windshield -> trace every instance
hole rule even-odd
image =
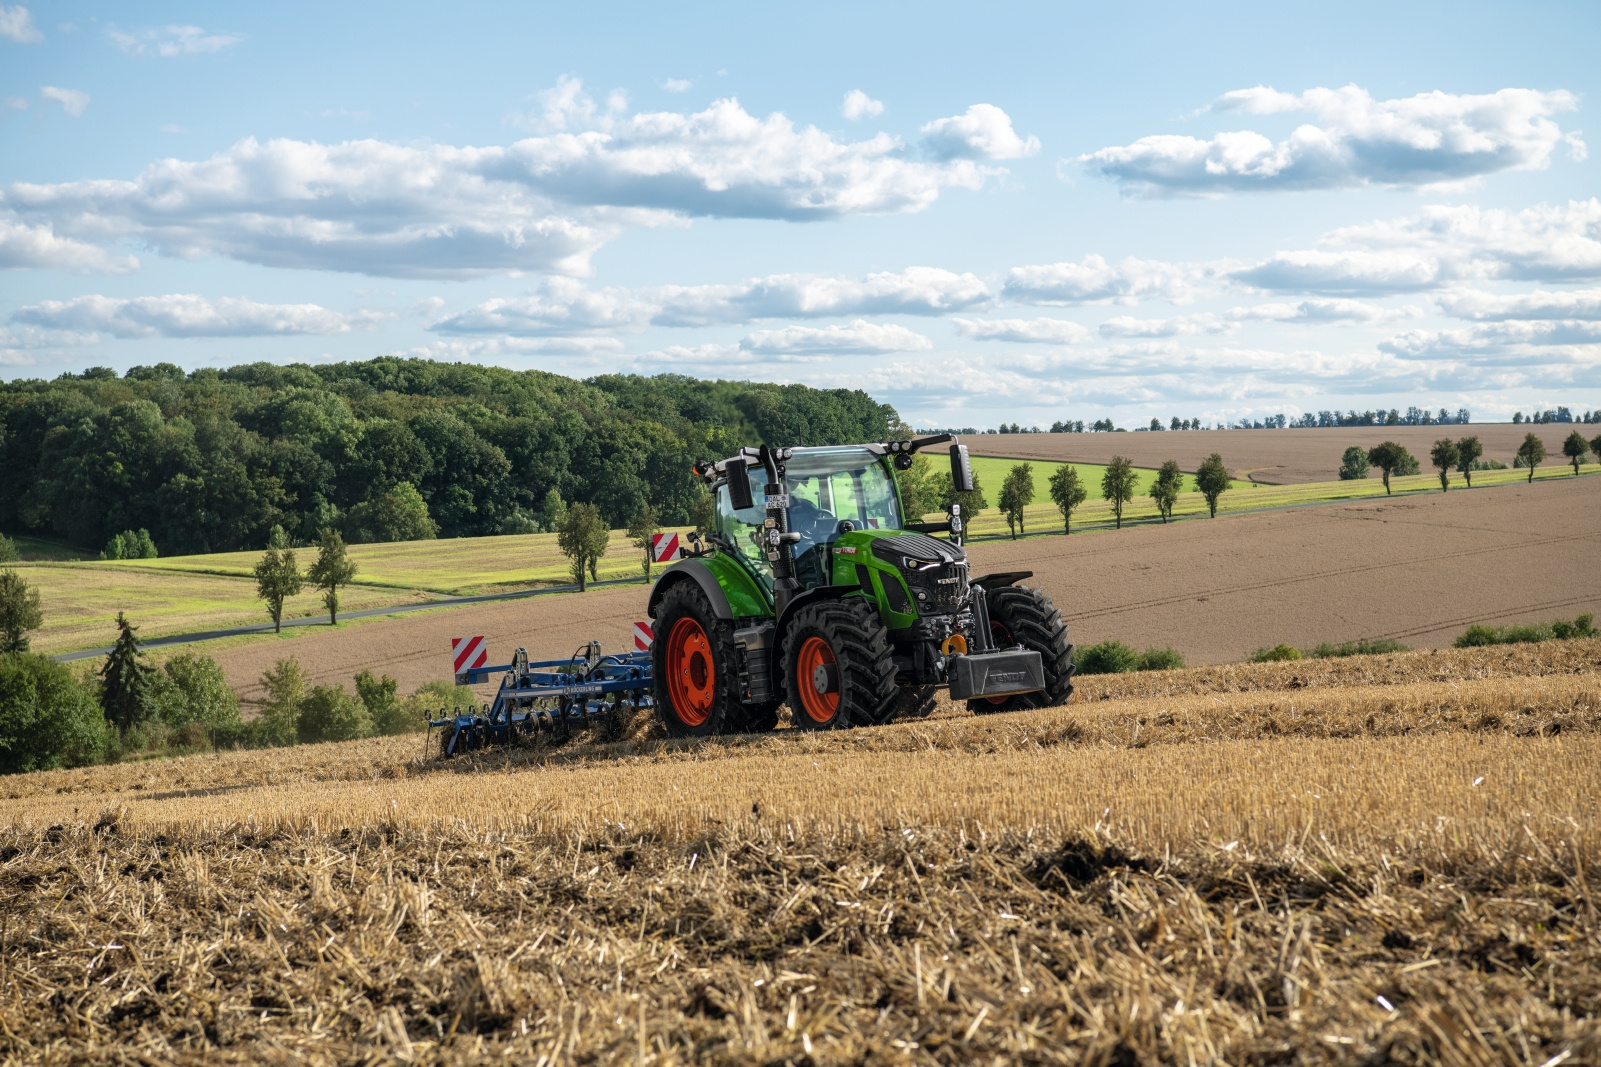
[[[901,529],[902,521],[892,477],[881,457],[860,446],[797,450],[786,466],[785,487],[790,496],[789,529],[802,537],[794,549],[799,581],[808,588],[829,582],[828,547],[839,537],[841,522],[849,520],[856,529]],[[718,530],[770,584],[772,572],[758,539],[765,513],[763,502],[765,473],[758,467],[748,469],[755,507],[735,512],[725,489],[717,493]]]

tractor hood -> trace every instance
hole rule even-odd
[[[919,570],[930,564],[942,565],[966,561],[965,550],[961,546],[923,534],[911,532],[902,532],[873,537],[871,551],[874,556],[900,570]],[[906,563],[908,559],[918,561],[910,566]]]

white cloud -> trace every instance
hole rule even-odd
[[[4,100],[4,104],[7,109],[19,111],[26,110],[30,107],[30,102],[25,98],[13,96],[7,96]]]
[[[154,55],[167,58],[178,56],[218,52],[243,40],[241,35],[222,33],[208,33],[200,27],[189,25],[170,25],[162,29],[149,29],[126,34],[113,28],[108,30],[108,35],[126,54],[138,56]]]
[[[1601,370],[1601,322],[1565,320],[1491,322],[1459,330],[1439,331],[1407,331],[1379,345],[1380,350],[1406,360],[1440,359],[1460,359],[1495,362],[1512,365],[1558,361],[1586,364]]]
[[[60,236],[48,224],[30,225],[19,221],[0,210],[0,269],[63,269],[79,273],[126,273],[139,267],[139,260],[134,256],[118,257],[95,245]]]
[[[693,86],[693,82],[687,79],[669,78],[663,82],[663,88],[667,91],[673,93],[680,93],[688,91]]]
[[[1197,315],[1155,319],[1140,319],[1129,316],[1114,317],[1100,324],[1098,331],[1103,337],[1160,338],[1191,336],[1207,333],[1220,333],[1229,331],[1232,327],[1230,323],[1221,321],[1210,312]]]
[[[1236,321],[1308,322],[1321,323],[1373,323],[1416,317],[1422,314],[1422,309],[1410,305],[1396,309],[1389,309],[1358,300],[1338,298],[1314,298],[1291,303],[1269,303],[1231,309],[1227,317]]]
[[[592,253],[626,227],[674,224],[698,216],[808,220],[923,210],[949,187],[979,188],[993,172],[965,160],[937,164],[910,160],[888,135],[842,144],[814,128],[798,129],[780,113],[759,120],[728,99],[699,112],[638,114],[613,122],[609,131],[560,132],[499,147],[402,146],[368,139],[331,145],[303,141],[246,139],[206,161],[163,160],[130,181],[89,180],[52,184],[13,183],[0,191],[0,206],[32,224],[51,224],[57,234],[98,244],[131,237],[180,258],[220,255],[269,266],[344,270],[403,277],[461,277],[520,270],[585,273]],[[572,93],[552,103],[550,113],[567,123],[585,109]]]
[[[941,160],[974,159],[1006,160],[1024,158],[1036,154],[1041,147],[1037,137],[1029,136],[1025,141],[1017,135],[1006,112],[990,104],[974,104],[962,115],[938,119],[925,124],[921,129],[925,146],[934,157]]]
[[[601,357],[621,355],[623,348],[622,342],[610,337],[491,337],[479,339],[449,339],[397,352],[398,357],[453,362],[533,356]]]
[[[1564,133],[1550,115],[1576,108],[1578,99],[1570,92],[1509,88],[1485,95],[1455,95],[1436,91],[1402,99],[1375,101],[1367,91],[1351,84],[1341,89],[1316,88],[1296,96],[1262,87],[1225,93],[1212,110],[1264,114],[1286,112],[1309,112],[1320,124],[1303,124],[1279,143],[1252,131],[1223,132],[1208,141],[1181,135],[1150,136],[1079,157],[1079,162],[1136,196],[1211,195],[1251,190],[1313,189],[1458,183],[1505,170],[1544,170],[1556,145],[1566,142],[1574,159],[1584,159],[1585,148],[1577,133]]]
[[[746,351],[761,354],[810,353],[840,353],[873,354],[903,351],[922,351],[932,349],[934,343],[930,339],[902,326],[891,324],[877,324],[858,319],[847,325],[834,325],[823,328],[792,326],[783,329],[755,331],[742,338],[739,346]]]
[[[1319,239],[1324,249],[1281,252],[1253,266],[1228,273],[1230,280],[1256,289],[1348,293],[1380,293],[1428,290],[1461,282],[1497,279],[1555,282],[1601,279],[1601,200],[1594,198],[1558,206],[1540,205],[1516,212],[1467,205],[1426,207],[1416,216],[1337,229]]]
[[[1033,319],[1002,319],[980,320],[957,318],[952,320],[958,332],[967,337],[983,340],[997,340],[1024,343],[1073,344],[1087,339],[1091,332],[1079,323],[1061,319],[1042,317]]]
[[[45,100],[60,103],[66,114],[72,117],[80,117],[88,107],[91,98],[87,93],[77,90],[48,86],[43,86],[40,91],[41,98]]]
[[[240,298],[211,299],[191,294],[174,294],[126,299],[91,294],[64,301],[49,300],[17,309],[10,321],[47,329],[111,334],[120,338],[150,338],[237,337],[339,334],[355,328],[374,328],[385,316],[364,312],[346,316],[314,304],[263,304]]]
[[[18,43],[34,43],[44,39],[34,24],[29,10],[22,5],[12,6],[0,5],[0,37],[4,37]]]
[[[879,116],[884,110],[884,105],[881,101],[873,99],[860,89],[853,89],[845,94],[842,106],[842,114],[847,120],[855,121],[865,117]]]
[[[1161,297],[1174,301],[1186,300],[1190,293],[1190,269],[1175,264],[1126,258],[1114,267],[1099,255],[1087,255],[1081,263],[1060,263],[1019,267],[1009,271],[1002,295],[1019,303],[1060,306],[1119,303],[1133,305],[1145,299]]]
[[[1443,311],[1452,317],[1480,321],[1531,320],[1601,320],[1601,288],[1560,292],[1539,291],[1517,295],[1498,295],[1475,290],[1445,294],[1435,298]]]
[[[861,280],[789,273],[748,280],[737,285],[666,286],[647,291],[660,307],[653,320],[660,325],[687,326],[765,318],[818,317],[851,314],[908,314],[937,315],[986,303],[993,296],[983,281],[970,273],[958,274],[937,268],[911,267],[899,272],[878,272]]]
[[[525,297],[493,299],[428,326],[431,331],[456,334],[491,333],[519,336],[548,336],[580,334],[643,327],[655,310],[654,306],[634,298],[627,290],[614,288],[592,292],[573,279],[551,278],[545,284],[543,292]]]

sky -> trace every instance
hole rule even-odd
[[[865,389],[920,428],[1191,418],[1211,424],[1327,410],[1466,407],[1482,422],[1554,407],[1601,408],[1601,189],[1583,130],[1600,143],[1601,9],[1590,3],[993,5],[730,4],[668,5],[0,3],[0,377],[11,379],[170,362],[189,370],[258,361],[314,363],[398,355],[588,375],[670,373]]]

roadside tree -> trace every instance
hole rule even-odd
[[[1034,489],[1031,463],[1022,463],[1012,467],[1004,481],[1000,496],[1000,505],[1006,516],[1012,538],[1016,539],[1019,531],[1027,534],[1024,525],[1024,509],[1034,498]]]
[[[1064,517],[1064,533],[1071,534],[1071,514],[1087,497],[1088,490],[1074,466],[1064,463],[1051,476],[1049,483],[1049,490],[1053,500]]]
[[[301,593],[302,577],[299,571],[294,550],[270,545],[255,567],[254,574],[257,581],[258,595],[266,604],[269,615],[275,623],[275,633],[281,633],[281,622],[284,600]]]
[[[1574,469],[1575,476],[1577,476],[1580,466],[1589,452],[1589,444],[1578,430],[1573,430],[1565,440],[1563,446],[1564,455],[1568,457]]]
[[[1409,451],[1399,444],[1391,441],[1386,441],[1376,446],[1368,451],[1367,458],[1371,465],[1380,468],[1383,473],[1383,480],[1387,495],[1391,494],[1390,479],[1391,474],[1398,469],[1406,469],[1415,462]]]
[[[1589,441],[1591,451],[1596,454],[1599,460],[1601,460],[1601,435],[1599,435]]]
[[[1120,529],[1124,505],[1132,500],[1136,481],[1136,477],[1130,460],[1121,456],[1114,456],[1104,472],[1102,480],[1102,497],[1111,502],[1114,512],[1116,528]]]
[[[571,572],[582,593],[587,587],[586,578],[598,580],[598,560],[605,554],[609,538],[609,531],[598,510],[593,504],[580,502],[569,506],[558,534],[558,544],[561,550],[571,561]]]
[[[28,631],[39,629],[44,624],[39,591],[31,588],[18,572],[8,568],[0,571],[0,652],[27,652],[29,647]]]
[[[101,684],[100,700],[106,719],[123,735],[149,720],[156,711],[153,689],[152,668],[142,660],[143,653],[133,625],[119,612],[116,622],[120,633],[100,672]]]
[[[1210,517],[1216,517],[1219,496],[1230,488],[1230,477],[1219,453],[1212,453],[1197,471],[1196,480],[1197,489],[1204,495],[1209,507]]]
[[[1460,451],[1457,443],[1448,438],[1437,439],[1433,445],[1430,454],[1432,463],[1438,468],[1442,491],[1449,491],[1448,473],[1453,466],[1457,465],[1460,459]]]
[[[1183,477],[1176,460],[1168,460],[1161,467],[1150,491],[1150,495],[1155,502],[1165,524],[1169,520],[1183,486]]]
[[[660,519],[656,507],[647,503],[636,514],[629,526],[627,532],[633,545],[643,550],[643,569],[645,578],[649,582],[653,560],[652,537],[661,531]]]
[[[1358,446],[1353,445],[1347,448],[1343,453],[1339,476],[1340,480],[1349,480],[1366,479],[1369,475],[1370,464],[1367,451]]]
[[[357,565],[347,557],[345,541],[336,530],[325,527],[319,531],[318,557],[309,569],[306,576],[313,586],[324,590],[323,601],[329,612],[331,625],[337,625],[337,612],[339,604],[338,590],[341,585],[348,584],[357,572]]]
[[[1540,438],[1531,432],[1527,434],[1523,442],[1517,450],[1517,456],[1529,471],[1528,482],[1532,483],[1534,471],[1538,464],[1546,458],[1546,449]]]
[[[1482,444],[1477,436],[1467,436],[1462,438],[1457,442],[1458,454],[1458,469],[1464,476],[1469,488],[1471,488],[1471,476],[1475,463],[1482,457],[1483,451]]]

